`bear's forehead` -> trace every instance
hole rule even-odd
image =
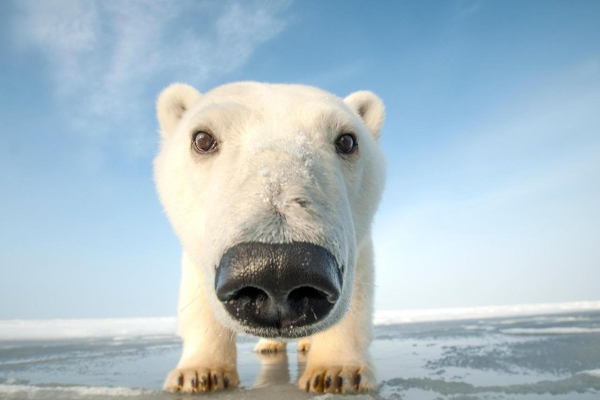
[[[218,87],[201,95],[189,117],[189,123],[222,132],[228,130],[250,132],[254,128],[261,132],[289,132],[288,128],[314,130],[320,132],[331,132],[341,130],[356,130],[358,118],[342,99],[328,92],[311,86],[288,84],[272,84],[253,82],[238,82]]]
[[[230,102],[257,107],[264,105],[271,107],[279,105],[280,106],[294,104],[304,104],[308,103],[317,105],[319,104],[331,106],[340,106],[345,108],[342,100],[333,94],[318,88],[310,86],[295,84],[273,84],[254,82],[238,82],[220,86],[211,90],[203,95],[203,102],[207,103]]]

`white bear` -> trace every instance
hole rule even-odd
[[[236,368],[236,332],[244,332],[263,338],[257,349],[284,350],[287,339],[310,338],[310,349],[305,370],[298,383],[300,389],[312,392],[366,392],[376,387],[376,378],[368,355],[372,326],[373,278],[373,251],[371,225],[383,191],[385,176],[385,162],[378,140],[384,117],[384,106],[377,96],[367,91],[356,92],[343,99],[312,86],[240,82],[218,87],[204,94],[185,84],[172,84],[161,93],[156,104],[162,140],[154,165],[157,190],[166,213],[182,245],[182,273],[179,304],[178,334],[183,340],[182,356],[176,368],[167,377],[164,389],[187,393],[228,388],[240,383]],[[299,346],[308,350],[309,343],[304,339]]]

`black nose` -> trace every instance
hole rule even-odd
[[[247,328],[249,332],[264,336],[292,337],[298,329],[318,322],[329,313],[339,298],[342,286],[342,272],[332,254],[323,247],[308,243],[294,242],[287,244],[269,244],[252,242],[239,244],[231,248],[223,255],[216,274],[215,286],[217,296],[231,316]]]

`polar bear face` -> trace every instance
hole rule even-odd
[[[357,92],[343,99],[313,87],[242,82],[225,85],[203,94],[188,85],[173,84],[162,92],[156,105],[163,143],[155,160],[155,178],[160,199],[186,254],[203,273],[205,289],[215,315],[223,325],[237,331],[243,331],[260,336],[289,338],[307,336],[335,324],[347,311],[352,294],[358,249],[370,236],[370,226],[383,189],[385,163],[377,141],[384,116],[384,109],[380,99],[370,92]],[[293,309],[288,319],[281,316],[288,312],[274,303],[276,297]],[[266,318],[252,318],[260,313],[266,313]],[[252,281],[261,274],[260,282]]]

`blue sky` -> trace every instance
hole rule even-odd
[[[358,89],[371,89],[384,99],[388,112],[381,145],[388,160],[388,185],[374,229],[377,264],[377,309],[396,309],[593,300],[600,299],[600,23],[600,1],[544,1],[252,2],[21,1],[0,3],[0,188],[0,318],[110,317],[172,315],[176,312],[180,247],[159,205],[152,182],[151,161],[158,142],[154,105],[156,94],[172,81],[184,81],[204,90],[237,79],[317,85],[342,97]]]

